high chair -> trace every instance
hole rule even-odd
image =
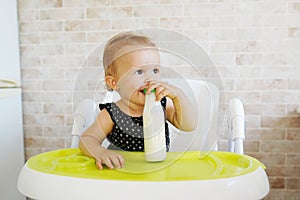
[[[212,84],[201,80],[188,80],[168,79],[167,82],[180,86],[196,107],[195,116],[198,120],[197,129],[191,132],[183,132],[171,127],[170,150],[167,155],[167,160],[157,163],[148,163],[144,160],[143,152],[119,152],[125,159],[125,167],[121,169],[110,170],[106,169],[98,170],[93,159],[83,156],[77,148],[80,135],[94,122],[99,111],[98,104],[92,100],[86,99],[77,105],[74,115],[74,122],[72,132],[72,149],[59,150],[41,154],[31,158],[22,169],[18,182],[18,188],[20,192],[32,198],[45,200],[62,199],[119,199],[123,198],[138,199],[207,199],[213,200],[226,199],[233,199],[237,200],[244,199],[255,200],[264,198],[269,193],[269,184],[264,165],[254,158],[244,155],[243,142],[245,138],[245,116],[242,101],[233,98],[229,103],[228,127],[230,132],[229,143],[229,152],[219,152],[217,143],[222,127],[219,119],[220,95],[218,88]],[[104,100],[108,102],[115,101],[119,98],[117,94],[109,92]],[[110,143],[105,140],[102,145],[106,146]]]

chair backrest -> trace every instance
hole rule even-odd
[[[198,150],[204,151],[217,150],[217,141],[218,137],[217,130],[217,125],[219,102],[219,92],[218,88],[214,85],[210,83],[200,80],[189,80],[185,81],[181,80],[171,80],[167,82],[175,85],[179,85],[181,89],[183,89],[192,102],[192,103],[197,105],[195,111],[195,115],[198,119],[198,123],[197,127],[194,131],[190,132],[184,132],[177,130],[179,129],[172,128],[171,135],[171,140],[170,151],[175,151]]]
[[[217,133],[217,119],[219,103],[219,92],[217,87],[210,83],[200,80],[186,80],[188,81],[177,79],[167,79],[166,81],[179,87],[185,92],[187,96],[196,107],[195,117],[199,118],[197,128],[191,132],[183,132],[178,130],[170,125],[171,133],[170,137],[171,141],[170,147],[170,151],[177,151],[196,150],[207,151],[212,149],[216,150],[217,148],[216,142],[218,138]],[[93,123],[99,111],[99,108],[93,100],[85,99],[77,105],[74,115],[74,121],[72,135],[73,136],[72,143],[72,148],[78,147],[79,136],[84,132],[87,127]],[[117,93],[108,92],[103,102],[108,102],[117,101],[119,97]],[[109,144],[106,140],[103,145],[106,146]]]

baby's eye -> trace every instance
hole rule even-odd
[[[153,73],[155,74],[159,73],[160,70],[158,68],[154,68],[156,69],[153,69]]]
[[[140,69],[135,72],[138,76],[139,75],[143,74],[143,70]]]

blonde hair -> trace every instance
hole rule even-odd
[[[116,70],[113,64],[117,57],[117,55],[119,51],[122,47],[129,46],[138,46],[155,47],[154,43],[148,37],[140,35],[137,35],[133,33],[129,32],[125,32],[116,35],[109,40],[106,44],[103,55],[103,65],[105,72],[105,76],[110,75],[116,74]]]

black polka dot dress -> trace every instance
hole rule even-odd
[[[114,124],[112,132],[107,135],[107,138],[110,143],[109,149],[116,149],[128,151],[144,151],[143,125],[143,116],[137,117],[133,117],[126,114],[113,102],[111,103],[100,104],[99,106],[101,110],[105,108],[108,112]],[[166,149],[169,150],[169,145],[170,141],[169,136],[169,130],[167,122],[165,122]],[[162,106],[165,108],[166,106],[166,98],[163,98],[161,101]]]

